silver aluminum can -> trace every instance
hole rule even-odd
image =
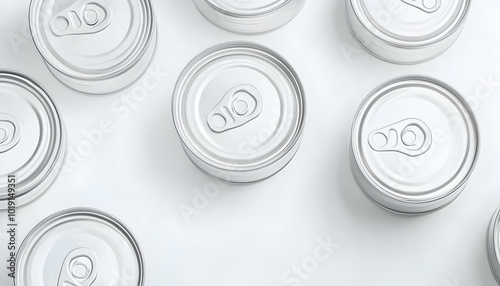
[[[59,0],[32,0],[29,13],[29,27],[35,44],[50,70],[61,82],[74,89],[88,94],[103,94],[118,91],[132,84],[145,72],[153,57],[156,47],[157,31],[153,8],[150,0],[132,0],[128,1],[112,0],[94,0],[90,1],[82,0],[67,1]]]
[[[121,222],[110,215],[94,209],[77,208],[59,212],[48,217],[35,226],[24,240],[19,249],[16,261],[19,272],[15,279],[15,286],[29,286],[33,285],[44,286],[91,285],[109,285],[140,286],[144,285],[144,265],[142,253],[136,240],[130,230]]]
[[[500,206],[495,212],[492,217],[491,221],[489,225],[487,237],[487,253],[490,267],[493,274],[498,284],[500,285]]]
[[[200,12],[210,21],[214,24],[224,29],[235,33],[244,34],[256,34],[268,32],[279,28],[283,26],[293,19],[299,13],[306,0],[261,0],[255,1],[233,0],[193,0]]]
[[[13,198],[8,194],[15,194],[15,200],[16,206],[22,206],[36,199],[48,189],[55,179],[61,167],[66,148],[66,141],[64,128],[59,112],[49,94],[35,81],[21,74],[10,71],[0,71],[0,209],[8,209],[8,201]],[[10,175],[13,179],[9,180]]]
[[[346,0],[346,10],[347,20],[350,30],[358,41],[367,51],[380,58],[387,61],[400,64],[411,64],[423,62],[436,57],[450,48],[459,36],[464,26],[471,4],[471,0],[449,0],[445,1],[439,0]]]
[[[387,209],[401,214],[424,214],[441,208],[452,202],[463,190],[477,162],[480,146],[477,123],[469,106],[459,93],[444,83],[431,78],[419,76],[408,76],[389,81],[376,88],[363,102],[357,112],[353,123],[350,141],[350,159],[352,172],[359,185],[373,202]]]
[[[281,56],[262,46],[245,42],[228,42],[208,49],[193,59],[184,70],[177,81],[172,100],[173,118],[175,126],[188,156],[199,168],[210,175],[225,181],[239,183],[258,181],[276,173],[288,163],[297,151],[301,140],[305,121],[305,103],[304,92],[300,81],[294,70]]]

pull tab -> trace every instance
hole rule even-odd
[[[14,117],[10,115],[6,114],[0,114],[0,154],[8,151],[17,145],[20,140],[21,136],[20,122]]]
[[[440,8],[441,4],[441,0],[400,0],[403,2],[407,4],[415,7],[427,13],[433,13],[437,11]]]
[[[97,255],[91,250],[86,248],[79,248],[70,252],[65,259],[62,266],[57,286],[91,286],[95,281],[97,277],[98,261]]]
[[[402,153],[409,156],[414,157],[421,155],[428,151],[432,143],[432,136],[429,129],[425,123],[417,119],[407,119],[396,123],[374,131],[370,133],[368,139],[370,147],[375,151],[383,152],[386,151],[393,151]]]
[[[236,128],[245,124],[259,116],[262,110],[262,99],[260,94],[256,88],[250,85],[241,85],[235,87],[228,91],[214,109],[209,114],[207,118],[207,122],[212,131],[219,133]]]
[[[96,33],[101,31],[109,25],[111,21],[111,7],[105,0],[81,0],[74,3],[64,10],[55,15],[50,21],[50,29],[58,36]]]

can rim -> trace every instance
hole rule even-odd
[[[130,61],[130,57],[128,57],[112,67],[99,70],[94,74],[77,71],[61,61],[50,59],[49,55],[53,53],[44,52],[40,45],[41,44],[47,45],[38,38],[34,26],[41,10],[35,8],[34,6],[39,3],[42,3],[47,0],[31,0],[28,10],[29,31],[37,50],[44,60],[44,62],[57,71],[72,78],[88,80],[102,80],[112,78],[126,72],[132,67],[139,63],[141,59],[147,51],[147,49],[153,40],[157,33],[156,28],[156,17],[154,11],[153,3],[149,0],[142,0],[146,5],[148,9],[144,9],[146,22],[149,29],[141,29],[142,33],[141,38],[135,45],[137,51]],[[136,47],[142,47],[139,49]]]
[[[465,24],[467,18],[470,11],[471,5],[472,0],[464,0],[465,2],[464,9],[460,14],[457,22],[450,30],[446,30],[439,34],[431,38],[423,40],[418,40],[414,41],[397,39],[382,31],[378,29],[374,26],[369,26],[366,22],[361,20],[360,16],[366,16],[360,11],[359,11],[354,7],[353,2],[358,2],[362,0],[346,0],[346,10],[349,6],[354,13],[359,22],[368,33],[390,46],[401,48],[419,48],[429,46],[438,43],[451,37]],[[379,31],[379,33],[375,33],[374,31]]]
[[[7,69],[0,69],[0,78],[8,78],[14,81],[27,86],[37,92],[41,99],[45,100],[50,110],[54,117],[54,121],[56,124],[56,138],[59,139],[54,146],[50,160],[49,158],[50,166],[47,165],[47,171],[39,178],[37,182],[33,182],[31,187],[16,195],[19,206],[24,206],[32,203],[46,192],[55,183],[57,176],[61,170],[60,166],[65,158],[67,142],[65,126],[60,112],[54,100],[50,95],[42,84],[33,78],[26,75],[18,71]],[[5,198],[0,198],[0,204],[7,201],[7,197]],[[40,186],[46,182],[47,186]],[[40,192],[35,190],[40,187]],[[7,208],[0,207],[0,210]]]
[[[481,147],[481,141],[479,128],[477,121],[473,112],[469,105],[460,93],[459,93],[451,86],[439,80],[427,76],[419,75],[406,75],[385,82],[379,85],[365,97],[356,112],[351,128],[351,140],[350,145],[352,149],[354,159],[364,177],[369,181],[372,186],[385,195],[395,200],[414,205],[439,201],[449,197],[466,185],[476,166],[478,161]],[[473,154],[474,158],[469,169],[461,181],[457,184],[448,192],[429,199],[419,199],[418,196],[409,196],[405,197],[397,195],[395,192],[388,191],[387,188],[382,185],[369,173],[365,164],[359,153],[358,138],[358,128],[360,123],[360,119],[366,108],[376,95],[381,91],[392,84],[399,83],[405,81],[415,81],[428,82],[442,87],[455,96],[470,117],[470,123],[474,128],[475,137],[474,138],[476,143],[475,150]]]
[[[181,126],[182,121],[180,117],[179,104],[180,100],[184,97],[185,82],[189,81],[190,77],[194,70],[198,69],[197,65],[203,59],[212,55],[217,52],[227,49],[236,48],[240,48],[257,50],[270,56],[275,59],[286,67],[287,76],[294,87],[296,96],[298,99],[300,110],[298,121],[293,136],[290,141],[281,152],[258,164],[254,164],[246,166],[238,166],[236,170],[239,172],[249,172],[275,163],[287,155],[300,140],[304,129],[306,118],[306,103],[304,89],[299,77],[289,63],[281,55],[262,45],[246,41],[228,41],[230,42],[221,43],[204,50],[192,59],[186,66],[181,73],[175,85],[171,102],[172,108],[172,116],[177,134],[181,139],[183,146],[197,158],[214,168],[222,171],[235,170],[234,165],[222,164],[209,159],[188,142],[190,142],[182,130]]]
[[[489,262],[490,269],[497,283],[500,283],[500,278],[497,273],[500,269],[499,259],[500,257],[500,246],[498,243],[499,239],[499,235],[498,231],[500,219],[500,205],[495,211],[492,216],[488,229],[487,242],[487,254]]]
[[[72,216],[78,215],[92,217],[105,221],[117,228],[120,232],[124,234],[127,241],[130,242],[137,259],[139,271],[139,282],[138,286],[144,285],[144,280],[145,272],[144,261],[142,251],[135,237],[131,231],[121,220],[110,214],[94,208],[80,207],[75,208],[71,208],[59,211],[45,218],[35,225],[25,237],[16,255],[16,262],[18,262],[20,257],[25,256],[27,250],[31,250],[27,247],[37,235],[42,235],[48,230],[44,229],[51,224],[56,222],[61,219]],[[17,275],[14,281],[18,281],[23,276]]]
[[[208,6],[218,12],[229,16],[235,17],[250,18],[268,15],[273,13],[287,5],[294,0],[285,0],[281,3],[280,4],[275,6],[271,9],[261,9],[255,12],[249,13],[240,13],[228,11],[221,8],[206,0],[202,0],[200,1],[205,1]]]

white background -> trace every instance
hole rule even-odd
[[[500,203],[500,178],[498,174],[500,155],[500,86],[490,92],[489,96],[477,98],[476,91],[482,84],[480,78],[500,79],[500,0],[475,0],[463,35],[450,50],[435,60],[421,65],[403,66],[386,63],[361,50],[350,34],[344,16],[344,0],[309,0],[296,18],[280,30],[260,36],[240,36],[222,30],[207,22],[189,0],[154,0],[159,29],[158,51],[151,68],[159,68],[167,74],[159,85],[123,119],[110,107],[129,93],[131,89],[107,96],[88,96],[71,90],[60,83],[50,74],[29,37],[27,29],[28,0],[2,0],[0,12],[0,67],[21,71],[42,82],[56,100],[65,122],[70,153],[85,139],[83,131],[97,128],[102,118],[109,118],[117,128],[94,147],[91,153],[60,176],[60,180],[41,198],[18,211],[19,243],[34,225],[46,216],[63,209],[82,206],[98,208],[117,216],[133,230],[144,252],[146,263],[146,285],[200,285],[229,286],[239,285],[266,286],[287,285],[282,276],[293,266],[313,257],[319,239],[330,239],[340,246],[305,279],[300,280],[302,285],[467,286],[496,286],[488,265],[485,242],[487,226],[493,212]],[[200,172],[184,154],[172,122],[170,101],[175,81],[186,64],[201,51],[213,45],[230,40],[247,40],[263,44],[283,55],[297,71],[306,89],[308,116],[302,145],[293,161],[274,177],[259,183],[244,186],[222,185]],[[443,210],[424,216],[404,217],[384,211],[370,202],[355,184],[348,166],[348,136],[353,115],[362,99],[377,85],[392,78],[408,74],[424,74],[448,82],[472,101],[482,136],[481,159],[467,187],[457,200]],[[194,189],[202,190],[215,182],[222,188],[219,195],[187,223],[179,211],[181,204],[193,206]],[[0,261],[7,259],[5,230],[0,227]],[[0,266],[0,285],[10,285],[5,267]],[[0,212],[0,225],[6,225],[5,212]]]

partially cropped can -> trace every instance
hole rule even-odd
[[[109,285],[140,286],[144,285],[144,265],[142,253],[136,240],[130,230],[121,222],[110,215],[94,209],[69,209],[50,216],[34,227],[24,240],[19,249],[16,259],[18,273],[15,278],[15,286],[29,286],[33,285],[44,286],[95,285]]]
[[[492,217],[491,221],[489,225],[487,236],[487,253],[490,267],[493,274],[498,284],[500,285],[500,206],[495,212]]]
[[[448,85],[432,78],[416,76],[410,76],[389,81],[376,88],[364,101],[358,110],[353,123],[350,144],[350,158],[352,172],[359,185],[373,202],[391,211],[406,214],[422,214],[442,208],[452,202],[463,190],[477,162],[480,147],[477,123],[471,109],[460,94]]]
[[[449,0],[445,1],[439,0],[346,0],[346,11],[348,24],[351,31],[360,44],[367,50],[376,56],[387,61],[402,64],[408,64],[424,62],[440,55],[453,45],[463,28],[471,5],[471,0]]]
[[[7,209],[11,200],[10,207],[17,207],[29,203],[44,193],[54,181],[61,167],[65,152],[66,144],[64,128],[59,112],[49,94],[35,81],[19,73],[8,71],[0,71],[0,209]]]
[[[185,150],[191,160],[201,169],[210,175],[225,181],[234,182],[249,182],[261,180],[276,173],[290,161],[298,149],[302,136],[305,119],[305,102],[303,89],[298,77],[292,68],[281,56],[266,48],[255,44],[243,42],[230,42],[213,47],[203,52],[190,62],[179,77],[174,92],[172,104],[174,123]]]
[[[229,31],[242,34],[255,34],[268,32],[279,28],[283,26],[293,19],[299,13],[306,0],[269,0],[251,1],[229,0],[193,0],[199,10],[209,21],[218,26]]]
[[[102,94],[114,92],[123,89],[136,81],[146,70],[153,57],[156,46],[157,31],[153,8],[150,0],[132,0],[128,1],[112,0],[85,0],[67,1],[63,4],[57,0],[32,0],[30,5],[29,20],[30,31],[36,46],[52,73],[63,83],[72,88],[82,92],[93,94]]]

